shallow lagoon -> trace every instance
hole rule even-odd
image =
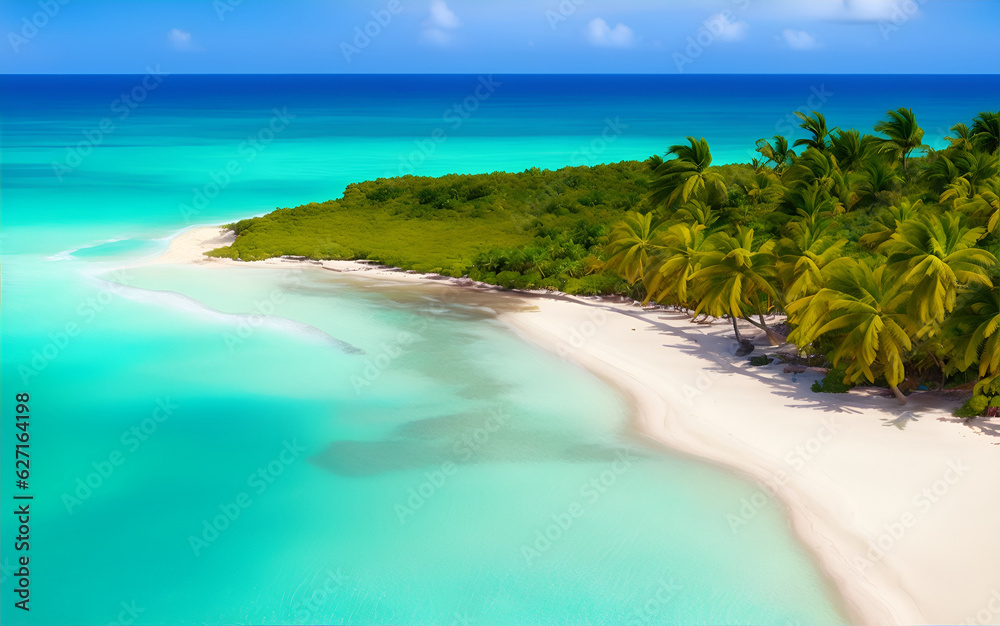
[[[419,175],[507,170],[643,158],[693,133],[711,141],[717,162],[745,160],[755,139],[770,134],[821,85],[832,94],[821,109],[835,125],[868,128],[891,106],[913,106],[932,141],[997,100],[997,86],[962,87],[963,77],[709,77],[503,78],[505,85],[431,153],[413,153],[443,123],[441,113],[475,87],[477,77],[403,78],[255,77],[171,78],[61,181],[52,170],[138,78],[3,78],[0,112],[3,296],[0,318],[3,389],[31,392],[34,418],[33,609],[30,620],[12,607],[9,585],[3,586],[3,622],[108,624],[135,605],[139,623],[259,622],[274,623],[750,622],[841,622],[834,595],[790,530],[781,509],[772,501],[738,534],[725,521],[757,487],[729,473],[647,444],[630,431],[625,400],[583,369],[521,342],[475,300],[451,298],[443,290],[370,286],[325,273],[156,267],[113,272],[165,248],[165,238],[192,223],[217,224],[286,206],[337,197],[346,184],[411,168]],[[238,147],[285,105],[298,117],[250,162]],[[235,158],[241,171],[194,216],[183,210]],[[594,143],[616,117],[628,127],[612,141]],[[768,93],[750,102],[739,93]],[[416,337],[403,347],[400,332]]]

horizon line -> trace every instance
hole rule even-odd
[[[992,73],[953,73],[933,72],[929,73],[907,72],[892,73],[878,72],[738,72],[734,73],[716,72],[664,73],[644,72],[525,72],[480,71],[476,72],[172,72],[171,76],[471,76],[487,74],[513,76],[669,76],[677,77],[696,76],[957,76],[993,76],[1000,77],[1000,72]],[[140,76],[142,73],[124,72],[0,72],[0,76]]]

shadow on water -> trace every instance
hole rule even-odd
[[[625,442],[616,446],[582,442],[576,437],[556,431],[533,430],[514,426],[512,416],[494,411],[483,413],[461,413],[428,418],[402,424],[383,440],[371,441],[343,440],[332,442],[323,451],[308,459],[313,464],[332,473],[345,476],[359,476],[438,467],[447,461],[460,465],[486,463],[531,463],[543,462],[610,463],[617,460],[621,451],[626,448],[633,457],[650,458],[651,454],[640,447]]]

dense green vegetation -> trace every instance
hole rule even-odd
[[[995,414],[998,406],[998,203],[997,112],[980,113],[970,126],[956,124],[946,150],[935,151],[923,144],[923,132],[911,110],[898,108],[874,126],[879,136],[829,128],[823,114],[799,115],[809,136],[790,145],[781,135],[756,142],[762,159],[751,164],[752,171],[711,167],[711,154],[705,141],[691,137],[666,152],[676,158],[658,163],[650,197],[654,211],[627,215],[613,231],[606,246],[607,264],[644,293],[645,300],[681,305],[698,314],[730,318],[739,339],[738,317],[763,330],[775,345],[786,339],[805,353],[826,355],[836,374],[816,387],[816,391],[836,391],[861,382],[887,385],[903,403],[905,389],[935,381],[937,387],[970,385],[975,393],[961,414]],[[768,326],[764,315],[777,312],[787,314],[788,338]]]
[[[213,251],[211,255],[253,260],[286,255],[325,259],[370,259],[398,267],[459,277],[464,275],[507,287],[556,289],[574,293],[607,293],[629,289],[612,271],[605,271],[600,260],[602,238],[626,211],[641,206],[651,178],[651,168],[637,161],[592,167],[577,167],[551,171],[534,169],[515,174],[453,175],[436,178],[410,176],[351,184],[339,200],[278,211],[231,225],[239,235],[233,246]]]
[[[756,142],[761,158],[749,164],[714,166],[708,142],[692,137],[647,161],[514,174],[381,179],[349,186],[341,200],[284,210],[235,224],[237,242],[210,254],[252,260],[287,254],[324,259],[369,258],[408,269],[468,277],[507,287],[556,289],[572,293],[621,293],[662,304],[682,306],[696,315],[730,318],[739,339],[738,318],[764,331],[774,344],[791,341],[804,353],[825,356],[834,369],[820,390],[833,392],[862,382],[886,385],[904,402],[904,392],[919,385],[971,388],[974,393],[961,415],[996,414],[998,402],[998,201],[997,112],[980,113],[970,125],[955,124],[947,149],[936,151],[923,144],[923,132],[911,110],[897,108],[874,126],[875,135],[829,127],[822,113],[798,114],[809,136],[792,143],[780,135]],[[786,327],[770,328],[765,315],[786,313]]]

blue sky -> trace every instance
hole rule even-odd
[[[1000,25],[1000,2],[993,0],[449,0],[146,0],[129,2],[105,0],[4,0],[0,5],[0,73],[145,73],[145,66],[158,64],[169,73],[865,73],[998,73],[996,34]]]

